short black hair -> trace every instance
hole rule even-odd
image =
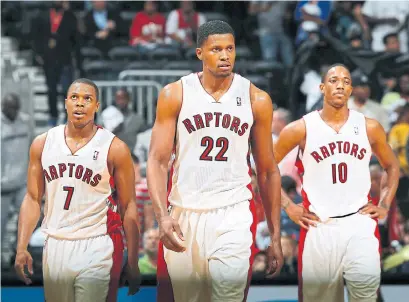
[[[232,34],[235,38],[235,34],[233,28],[226,22],[219,20],[213,20],[205,23],[199,27],[197,34],[197,47],[201,47],[210,35],[221,34]]]
[[[388,42],[388,39],[394,37],[398,39],[399,39],[399,38],[397,33],[390,33],[386,35],[383,38],[383,43],[385,46]]]
[[[86,84],[92,86],[94,89],[96,93],[96,97],[98,101],[99,97],[99,89],[96,84],[92,80],[85,78],[80,78],[71,83],[70,87],[75,84],[80,83]]]
[[[337,67],[342,67],[349,71],[350,72],[349,68],[345,65],[341,63],[336,63],[331,65],[330,65],[323,74],[321,79],[321,83],[324,83],[328,73],[332,68]]]

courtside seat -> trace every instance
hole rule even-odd
[[[128,46],[115,46],[117,47],[112,48],[108,53],[109,58],[114,61],[122,61],[129,62],[134,61],[139,59],[139,55],[137,51],[134,47]]]

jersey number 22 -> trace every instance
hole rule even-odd
[[[204,136],[201,141],[201,145],[202,147],[206,147],[200,157],[200,160],[211,161],[213,160],[213,157],[209,155],[215,144],[216,148],[220,148],[219,152],[217,154],[214,158],[215,161],[227,161],[228,158],[224,156],[229,146],[229,142],[227,138],[225,137],[219,137],[216,141],[216,143],[214,143],[214,139],[208,136]]]

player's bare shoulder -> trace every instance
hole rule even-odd
[[[272,102],[271,98],[268,93],[254,85],[253,83],[250,83],[250,97],[251,103],[253,107],[257,107],[265,105],[271,105],[272,107]]]
[[[167,84],[160,92],[158,100],[158,111],[165,111],[172,112],[176,111],[179,112],[181,108],[183,100],[183,85],[181,80]]]
[[[304,151],[306,140],[306,129],[305,122],[303,118],[301,118],[290,123],[284,127],[279,135],[278,139],[275,141],[273,149],[274,150],[274,154],[278,162],[279,162],[292,150],[298,146]]]
[[[122,140],[115,136],[113,139],[108,152],[108,164],[115,164],[115,162],[122,159],[127,156],[131,156],[131,154],[129,148],[126,143],[122,141]]]
[[[35,137],[31,145],[30,150],[30,157],[37,158],[41,158],[42,153],[45,145],[48,132],[45,132]]]
[[[382,138],[386,138],[386,133],[383,127],[382,126],[377,120],[370,118],[365,117],[366,129],[368,138],[371,145],[375,143],[377,141]]]
[[[305,122],[303,118],[294,121],[289,123],[289,124],[284,127],[281,133],[286,136],[295,136],[297,139],[302,140],[306,138],[306,127]]]

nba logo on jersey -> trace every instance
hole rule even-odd
[[[354,126],[354,132],[357,136],[359,133],[359,131],[358,126]]]
[[[242,102],[241,104],[241,98],[239,97],[236,98],[237,106],[241,106]]]
[[[94,151],[93,160],[97,160],[99,153],[98,151]]]

